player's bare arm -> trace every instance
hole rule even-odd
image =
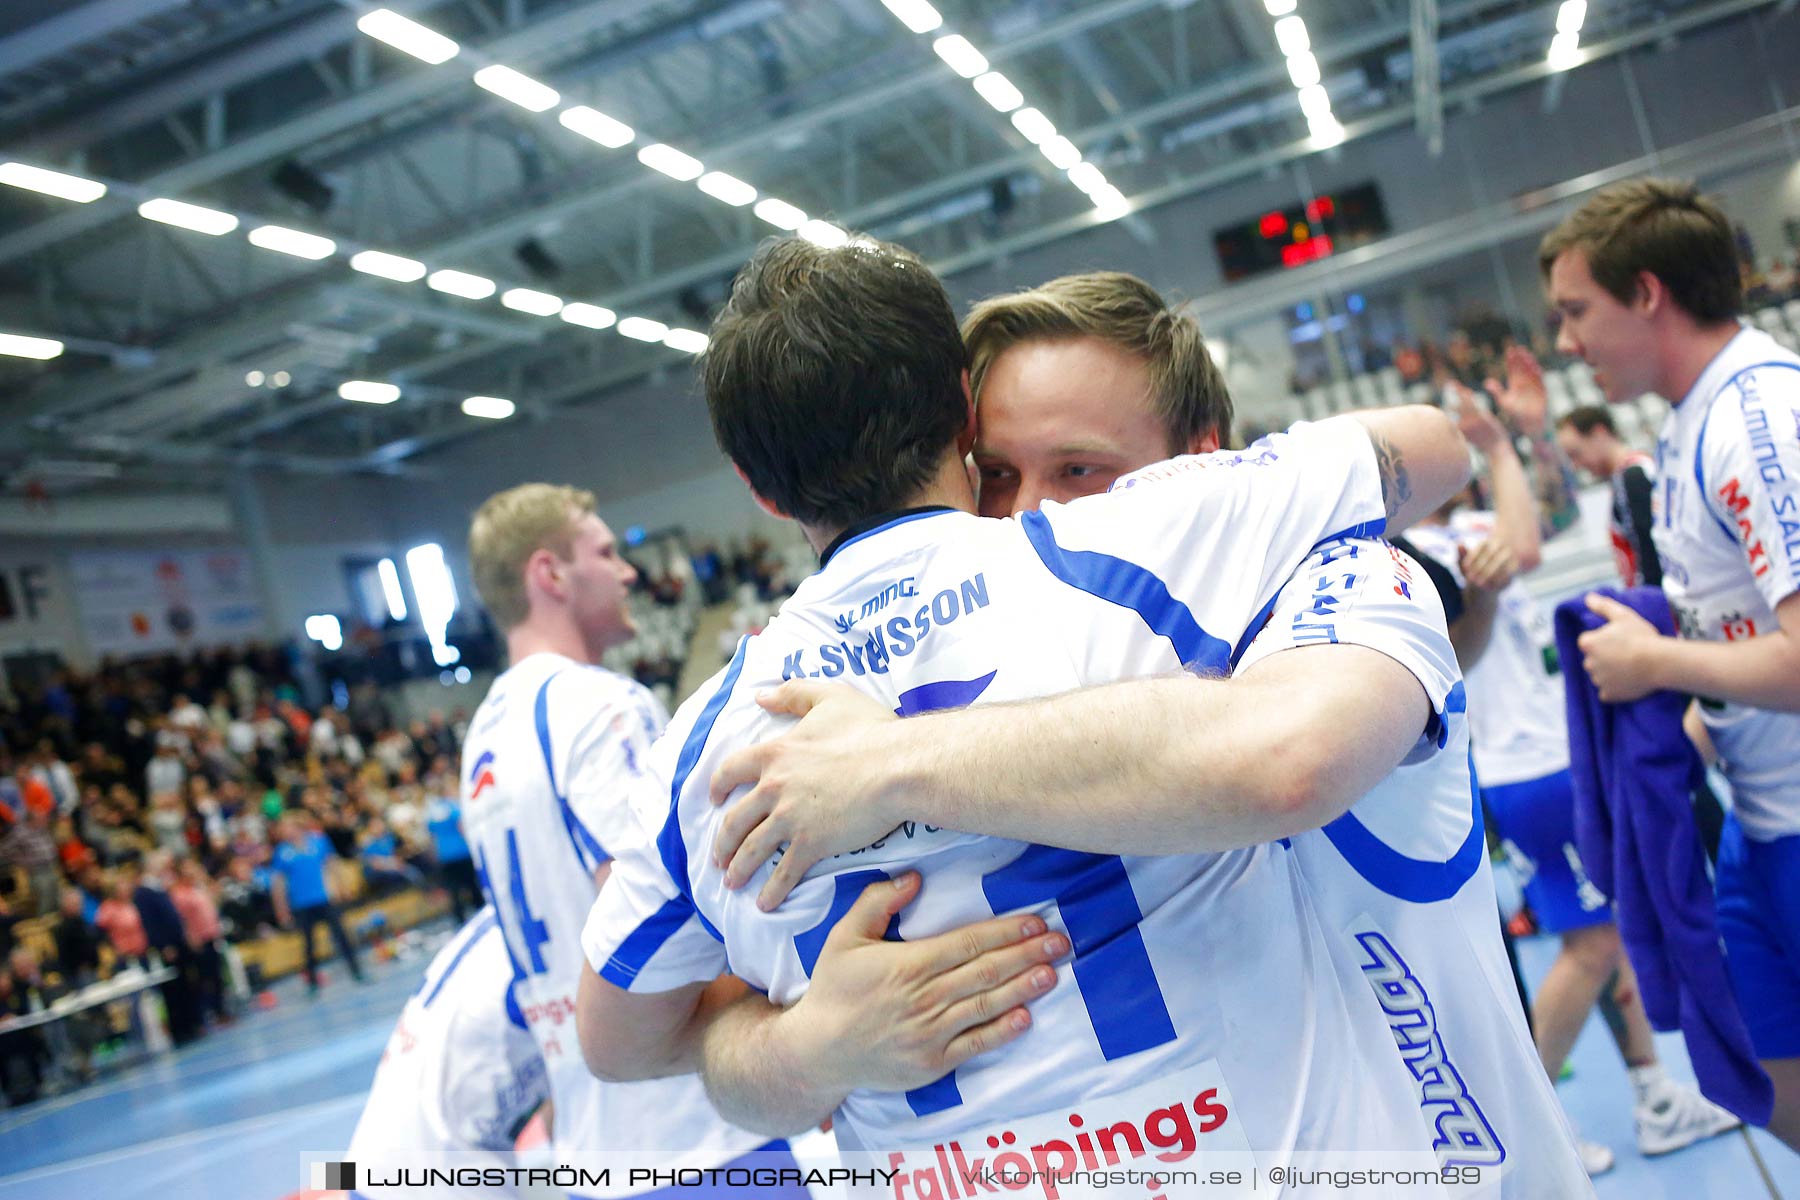
[[[1413,749],[1431,713],[1424,690],[1410,671],[1379,651],[1346,644],[1307,647],[1276,654],[1230,679],[1201,679],[1187,674],[1088,688],[1041,700],[898,719],[876,702],[845,687],[793,680],[769,694],[765,707],[806,717],[784,737],[737,752],[722,764],[711,785],[715,803],[748,786],[724,817],[713,851],[731,886],[741,887],[779,851],[780,859],[758,896],[764,909],[776,906],[816,861],[870,844],[907,818],[971,833],[1043,843],[1092,853],[1155,855],[1220,851],[1259,844],[1321,826],[1345,811]]]
[[[1447,414],[1432,406],[1411,405],[1368,411],[1330,419],[1334,421],[1353,421],[1363,426],[1373,446],[1380,475],[1388,527],[1394,530],[1408,527],[1444,503],[1467,482],[1469,470],[1467,447],[1462,434]]]

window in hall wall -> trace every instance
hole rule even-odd
[[[448,666],[460,661],[460,650],[446,641],[446,629],[458,606],[456,588],[441,547],[435,543],[425,543],[409,549],[404,556],[420,620],[430,641],[435,662],[440,666]]]
[[[358,615],[370,626],[379,629],[391,622],[405,621],[408,616],[408,606],[397,566],[393,558],[385,557],[380,559],[348,558],[343,561],[347,584],[356,604]]]

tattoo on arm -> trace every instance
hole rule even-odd
[[[1391,519],[1412,496],[1409,476],[1400,450],[1386,437],[1371,429],[1370,435],[1377,460],[1387,518]]]

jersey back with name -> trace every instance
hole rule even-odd
[[[1468,1194],[1520,1200],[1593,1194],[1560,1106],[1532,1042],[1504,951],[1482,820],[1469,760],[1470,734],[1464,685],[1445,629],[1439,597],[1419,565],[1384,541],[1346,540],[1322,545],[1302,564],[1237,667],[1243,672],[1282,650],[1336,642],[1378,650],[1413,673],[1439,723],[1400,765],[1334,822],[1291,839],[1292,852],[1325,924],[1342,938],[1385,1014],[1432,1131],[1440,1164],[1478,1174],[1484,1187],[1469,1186]]]
[[[558,1153],[611,1150],[682,1151],[684,1164],[717,1165],[766,1140],[724,1124],[694,1076],[627,1084],[600,1083],[585,1067],[577,1037],[575,999],[582,968],[579,931],[596,895],[595,874],[634,825],[629,796],[647,783],[648,751],[665,718],[649,691],[616,673],[541,652],[516,663],[497,679],[472,719],[462,753],[462,802],[467,835],[485,891],[498,917],[512,969],[516,1001],[544,1059],[555,1104],[554,1139]]]
[[[1069,935],[1075,950],[1058,987],[1033,1005],[1034,1026],[1017,1041],[909,1094],[853,1092],[835,1124],[843,1145],[914,1156],[1032,1154],[1157,1156],[1169,1163],[1205,1151],[1381,1150],[1429,1155],[1432,1140],[1387,1020],[1357,965],[1320,921],[1290,849],[1276,844],[1221,854],[1152,858],[1085,854],[906,823],[871,846],[817,866],[775,913],[754,904],[763,875],[730,892],[708,853],[720,811],[708,801],[708,778],[725,755],[785,727],[754,704],[755,691],[794,676],[840,679],[904,714],[1037,696],[1104,681],[1180,669],[1226,673],[1271,608],[1281,583],[1316,544],[1337,534],[1379,532],[1383,510],[1371,452],[1361,430],[1335,422],[1271,437],[1244,452],[1172,461],[1125,479],[1112,493],[1000,522],[944,511],[905,515],[849,541],[678,715],[656,756],[672,781],[655,842],[617,865],[630,884],[603,895],[583,937],[590,961],[611,982],[640,991],[661,991],[714,973],[722,962],[781,1004],[802,995],[829,929],[869,883],[915,867],[925,876],[920,896],[896,921],[899,938],[926,936],[1004,912],[1034,912]]]
[[[543,1064],[535,1043],[508,1003],[511,969],[493,910],[485,907],[442,947],[427,969],[419,990],[408,1000],[379,1063],[366,1106],[353,1135],[347,1156],[353,1161],[382,1159],[399,1166],[410,1153],[489,1152],[495,1165],[507,1165],[516,1130],[549,1094]],[[433,1165],[415,1157],[417,1165]]]
[[[1760,331],[1746,328],[1734,337],[1665,420],[1658,442],[1654,540],[1664,568],[1663,586],[1684,637],[1737,642],[1777,631],[1776,605],[1800,588],[1800,359]],[[1732,786],[1736,814],[1748,837],[1766,841],[1800,832],[1800,715],[1702,698],[1701,711]]]

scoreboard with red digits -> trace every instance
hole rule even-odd
[[[1370,183],[1311,197],[1305,203],[1264,213],[1254,219],[1214,232],[1214,243],[1226,281],[1234,281],[1280,269],[1293,268],[1328,257],[1347,248],[1386,234],[1390,230],[1378,186]]]

